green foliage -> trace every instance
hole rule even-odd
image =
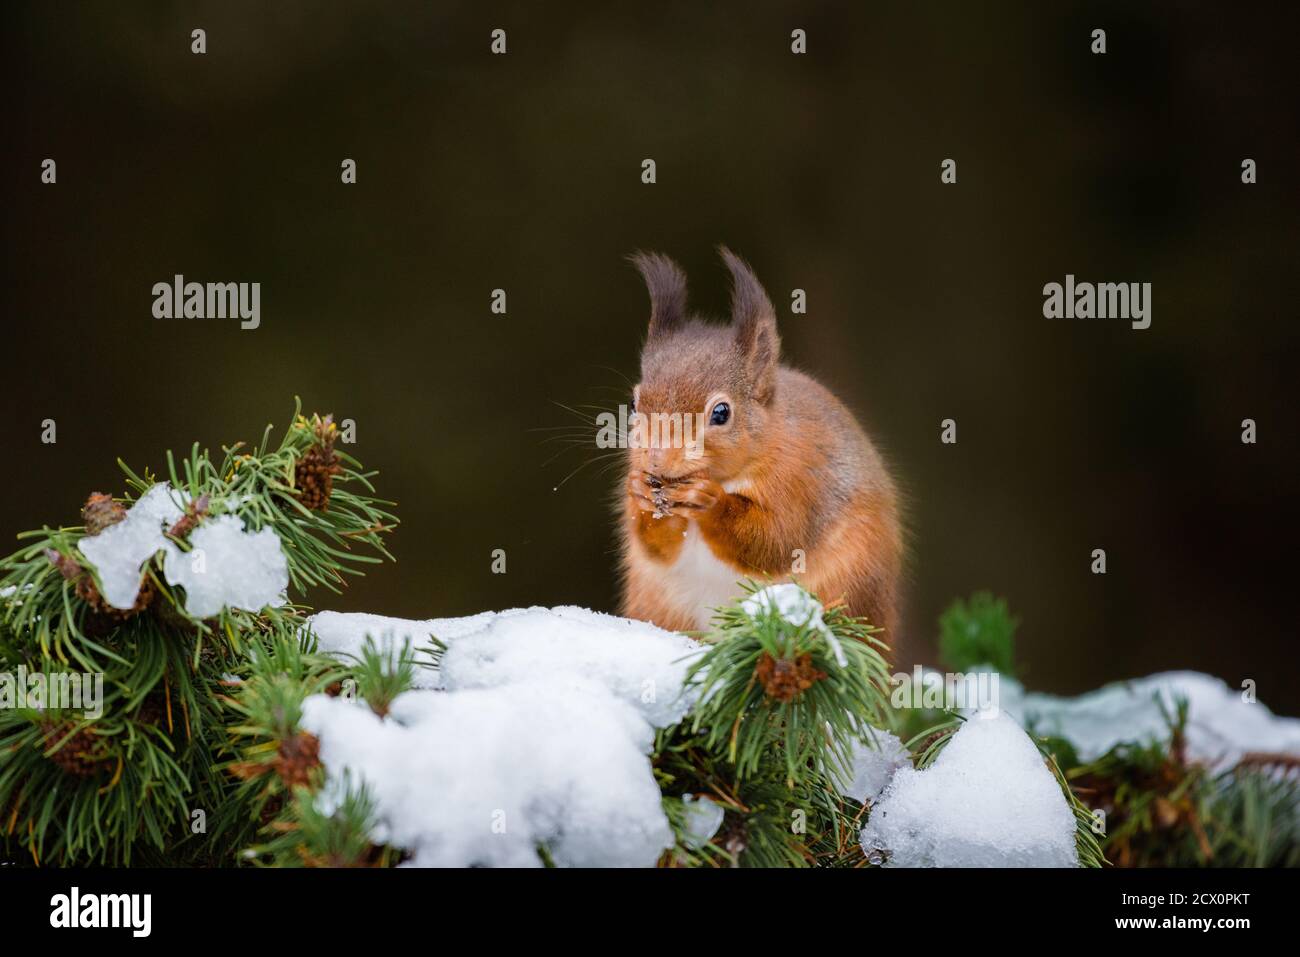
[[[910,739],[904,743],[904,747],[912,754],[914,767],[922,770],[930,767],[939,754],[961,727],[965,719],[955,712],[943,712],[944,719],[935,725],[917,733]]]
[[[1300,867],[1300,770],[1293,759],[1277,756],[1277,762],[1244,763],[1216,777],[1202,796],[1202,815],[1210,851],[1209,863],[1217,867]],[[1166,862],[1170,866],[1194,866],[1205,862],[1201,857],[1192,858],[1185,844],[1180,855]]]
[[[1071,787],[1068,780],[1062,771],[1047,743],[1044,739],[1034,738],[1035,742],[1066,797],[1075,820],[1076,842],[1076,851],[1080,866],[1088,868],[1100,868],[1106,865],[1107,861],[1101,845],[1097,838],[1095,829],[1096,821],[1091,811]]]
[[[1104,813],[1106,828],[1101,844],[1109,861],[1124,867],[1261,867],[1300,866],[1300,763],[1293,756],[1258,754],[1244,756],[1238,764],[1216,774],[1185,757],[1185,730],[1189,715],[1187,701],[1177,701],[1171,711],[1158,696],[1169,734],[1158,741],[1121,742],[1093,761],[1067,768],[1066,777],[1085,803]]]
[[[315,791],[307,787],[295,788],[287,810],[268,827],[269,839],[245,851],[244,858],[261,866],[286,867],[385,867],[397,863],[401,854],[391,847],[374,844],[370,837],[376,826],[375,804],[365,785],[355,785],[346,773],[338,782]]]
[[[203,620],[187,613],[184,590],[167,584],[158,554],[142,564],[140,599],[132,610],[111,609],[101,598],[102,581],[79,548],[88,527],[68,525],[23,534],[19,551],[0,562],[0,671],[102,675],[103,715],[44,706],[0,709],[0,855],[26,865],[390,866],[403,852],[378,843],[375,798],[358,782],[326,775],[314,736],[301,726],[305,701],[313,695],[356,694],[381,718],[415,680],[417,667],[438,663],[446,647],[434,639],[421,662],[406,643],[399,649],[368,640],[351,662],[319,653],[302,605],[223,611]],[[666,866],[869,866],[857,838],[871,810],[839,793],[856,745],[874,746],[873,728],[908,726],[914,766],[928,768],[962,724],[955,713],[890,710],[886,650],[875,629],[839,609],[803,608],[803,620],[790,621],[769,603],[751,611],[740,602],[719,611],[707,648],[688,670],[686,689],[695,704],[681,722],[656,733],[652,762],[676,845],[660,862]],[[1216,777],[1183,759],[1184,704],[1169,716],[1169,741],[1120,745],[1084,766],[1068,740],[1036,739],[1076,814],[1080,863],[1163,864],[1295,865],[1300,862],[1300,794],[1294,766],[1260,756]],[[179,464],[168,455],[166,477],[188,508],[169,536],[184,551],[194,528],[221,515],[238,515],[249,530],[271,528],[280,539],[295,597],[316,586],[334,589],[388,555],[382,536],[396,524],[359,464],[336,449],[333,421],[297,415],[279,445],[231,446],[215,457],[195,446]],[[952,606],[941,619],[941,649],[949,667],[967,672],[983,664],[1012,675],[1016,624],[1003,601],[981,592]],[[86,522],[109,523],[159,480],[124,467],[129,493],[115,504],[104,495],[87,502]],[[724,813],[717,834],[695,834],[684,796],[714,802]],[[1109,830],[1099,845],[1090,807],[1107,810]],[[548,848],[538,846],[539,860],[553,865]]]
[[[316,783],[311,739],[299,726],[305,699],[341,683],[349,674],[337,661],[315,653],[313,637],[304,629],[275,632],[255,640],[244,673],[227,682],[229,691],[223,695],[226,741],[221,753],[227,758],[220,767],[241,781],[228,798],[240,813],[224,813],[218,834],[227,826],[246,836],[277,813],[292,794],[296,783]]]
[[[677,837],[677,847],[664,858],[670,866],[741,866],[758,867],[866,864],[857,842],[863,808],[841,795],[835,781],[845,773],[855,741],[874,743],[867,726],[884,722],[889,673],[875,629],[837,608],[791,623],[768,603],[752,614],[738,603],[719,611],[708,649],[689,669],[686,685],[698,703],[679,725],[659,731],[654,750],[655,773],[664,796],[664,809]],[[719,833],[704,842],[689,833],[682,795],[708,798],[726,811]]]
[[[368,635],[362,646],[361,654],[355,658],[354,679],[357,693],[379,717],[386,717],[395,697],[413,688],[418,661],[413,656],[409,639],[405,641],[400,649],[391,645],[382,650]]]
[[[752,615],[739,603],[719,612],[709,648],[692,667],[687,684],[699,691],[699,702],[680,725],[660,732],[655,745],[655,769],[678,845],[664,860],[675,866],[869,866],[857,838],[871,810],[843,797],[836,785],[849,766],[854,741],[874,742],[868,726],[882,727],[893,714],[887,707],[888,672],[880,645],[866,624],[833,609],[823,620],[791,623],[768,604]],[[1092,829],[1093,817],[1071,788],[1044,741],[1037,742],[1076,819],[1076,846],[1082,866],[1101,867],[1105,859]],[[939,712],[939,722],[916,733],[905,745],[918,769],[928,768],[965,722],[961,714]],[[690,834],[682,794],[708,797],[726,811],[719,833],[703,845]],[[764,660],[803,663],[786,671],[796,680],[779,681]],[[838,639],[844,664],[833,650]]]
[[[1005,600],[993,596],[988,592],[977,592],[967,601],[956,599],[940,617],[939,651],[942,661],[951,671],[968,672],[987,667],[1007,676],[1015,676],[1015,653],[1014,636],[1020,621],[1011,615]]]
[[[655,777],[664,795],[663,808],[676,837],[676,847],[664,855],[662,865],[678,867],[806,867],[842,862],[865,865],[856,839],[861,827],[861,806],[841,796],[829,776],[812,769],[791,783],[786,777],[784,765],[778,760],[764,762],[753,773],[738,777],[735,766],[709,744],[707,735],[692,732],[688,721],[658,732],[654,750]],[[726,812],[717,834],[704,840],[690,833],[682,795],[707,798]]]
[[[215,800],[222,786],[216,774],[201,758],[217,718],[212,671],[191,671],[188,656],[155,621],[145,618],[126,623],[102,652],[84,648],[84,674],[104,673],[102,715],[97,718],[75,710],[0,709],[0,752],[8,756],[0,764],[0,832],[33,863],[75,861],[102,864],[157,861],[173,840],[166,835],[188,818],[189,809]],[[14,672],[20,665],[30,674],[66,674],[67,664],[42,653],[40,647],[20,639],[5,654],[0,670]]]
[[[123,465],[129,491],[122,500],[92,495],[84,514],[99,527],[67,525],[25,533],[19,550],[0,562],[0,671],[50,674],[80,672],[103,677],[103,715],[35,707],[0,711],[0,854],[30,864],[176,864],[232,865],[245,841],[277,814],[291,814],[278,768],[298,769],[309,776],[310,746],[285,761],[286,742],[303,743],[296,722],[303,698],[347,671],[304,646],[305,608],[290,604],[253,611],[226,609],[206,620],[188,614],[183,589],[166,584],[159,555],[143,563],[138,607],[123,612],[104,603],[98,572],[78,549],[84,536],[121,519],[124,511],[159,480],[150,472],[138,475]],[[381,538],[397,521],[374,496],[369,473],[333,446],[337,434],[330,418],[296,416],[278,446],[271,444],[269,427],[258,447],[230,446],[214,457],[196,445],[180,464],[168,454],[166,476],[187,512],[168,537],[184,551],[192,529],[220,515],[238,515],[250,531],[270,527],[280,539],[293,593],[318,584],[335,590],[365,565],[389,557]]]
[[[826,775],[847,765],[852,741],[864,737],[866,724],[880,725],[887,710],[888,667],[882,653],[886,646],[875,637],[879,630],[835,607],[808,621],[793,625],[769,605],[753,616],[737,603],[719,611],[710,648],[690,669],[686,684],[698,691],[699,702],[692,712],[692,729],[703,730],[709,748],[725,747],[727,759],[742,777],[752,774],[774,754],[785,760],[786,780],[793,783],[806,777],[810,769]],[[752,594],[756,588],[750,582],[745,590]]]

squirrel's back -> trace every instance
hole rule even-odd
[[[771,445],[756,490],[771,501],[785,501],[791,516],[804,519],[803,529],[789,528],[789,533],[807,543],[800,554],[791,559],[794,577],[829,602],[844,601],[852,611],[885,628],[896,641],[898,578],[901,570],[902,536],[897,489],[881,454],[845,405],[814,377],[784,365],[779,369],[775,403],[784,434]]]

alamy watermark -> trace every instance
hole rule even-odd
[[[68,894],[56,894],[50,898],[51,911],[49,921],[51,927],[59,929],[94,928],[116,928],[129,929],[136,938],[149,937],[151,932],[152,895],[147,893],[82,893],[78,886],[72,886]]]
[[[0,672],[0,709],[71,710],[81,711],[87,719],[97,719],[103,716],[103,673],[50,672],[29,672],[25,665],[19,665],[15,672]]]
[[[923,669],[917,664],[911,674],[900,672],[891,677],[891,704],[898,709],[960,710],[989,713],[1000,708],[1000,676],[997,672],[947,673]]]
[[[1130,320],[1132,329],[1144,330],[1151,326],[1151,283],[1077,282],[1073,274],[1066,274],[1065,283],[1049,282],[1043,286],[1043,314],[1045,318],[1097,319],[1116,318]]]
[[[160,281],[151,287],[154,298],[152,313],[155,318],[178,319],[240,319],[240,329],[251,330],[260,326],[260,282],[186,282],[182,274],[176,274],[172,282]]]
[[[706,418],[704,413],[668,413],[664,412],[644,413],[633,410],[625,404],[620,404],[617,412],[601,412],[596,417],[597,430],[596,443],[600,449],[631,448],[684,448],[686,459],[695,459],[703,456]]]

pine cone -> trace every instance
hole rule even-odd
[[[190,636],[197,635],[200,628],[194,622],[179,611],[174,603],[168,600],[158,600],[151,603],[150,608],[155,619],[160,625],[169,630],[180,632]],[[205,641],[202,647],[201,657],[210,658],[214,642]],[[153,586],[147,578],[144,585]]]
[[[738,819],[725,828],[717,841],[730,856],[737,862],[739,857],[748,847],[748,829],[743,819]]]
[[[139,723],[154,726],[170,734],[166,693],[161,690],[156,689],[144,697],[135,714],[134,720]]]
[[[69,736],[59,749],[46,756],[67,773],[82,777],[89,777],[109,768],[112,764],[107,753],[94,734],[85,728]],[[69,725],[46,722],[42,725],[45,747],[49,748],[64,738]]]
[[[177,539],[184,539],[199,523],[206,516],[210,501],[210,496],[206,493],[190,503],[185,514],[169,529],[168,536]]]
[[[270,797],[262,806],[259,817],[260,823],[264,826],[270,825],[283,809],[284,803],[282,796],[277,794]]]
[[[301,504],[309,510],[324,510],[328,505],[332,492],[334,475],[342,471],[333,448],[336,435],[336,430],[331,416],[327,416],[315,426],[317,443],[304,454],[295,467],[295,483]]]
[[[300,731],[294,736],[281,741],[274,766],[287,789],[309,785],[312,773],[320,764],[318,739],[309,732]]]
[[[87,535],[96,535],[108,527],[125,519],[126,509],[109,495],[93,491],[87,499],[82,510],[82,517]]]
[[[827,678],[827,674],[812,666],[810,653],[804,653],[793,659],[775,659],[765,651],[755,667],[755,675],[769,696],[784,703],[789,703],[818,681]]]
[[[117,625],[141,612],[151,604],[155,596],[155,589],[151,580],[147,576],[142,579],[135,603],[131,609],[119,609],[107,603],[99,593],[92,576],[76,560],[53,549],[46,549],[46,557],[59,571],[64,578],[73,585],[75,594],[90,607],[92,615],[104,619],[99,622],[88,622],[88,626],[97,635],[102,635]]]

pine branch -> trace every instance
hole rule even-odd
[[[46,527],[19,536],[21,548],[0,562],[0,668],[52,674],[73,670],[103,676],[103,716],[42,707],[0,711],[0,840],[7,855],[37,864],[230,864],[263,822],[261,815],[293,814],[292,788],[312,774],[311,747],[293,728],[303,699],[348,672],[345,667],[315,654],[305,630],[307,608],[292,604],[251,609],[225,607],[209,618],[189,613],[184,586],[169,584],[162,559],[168,548],[185,555],[197,530],[225,516],[237,516],[245,532],[274,531],[293,591],[317,585],[335,590],[365,565],[391,558],[382,541],[397,521],[374,494],[370,473],[336,447],[337,432],[331,419],[297,414],[281,441],[272,448],[269,427],[255,450],[231,445],[218,460],[195,444],[181,461],[168,453],[165,475],[182,516],[168,529],[157,553],[142,563],[135,606],[121,610],[105,601],[102,576],[80,547],[85,540],[120,522],[159,478],[123,466],[129,493],[120,499],[92,492],[77,526]],[[228,772],[269,763],[273,773],[238,777]]]

